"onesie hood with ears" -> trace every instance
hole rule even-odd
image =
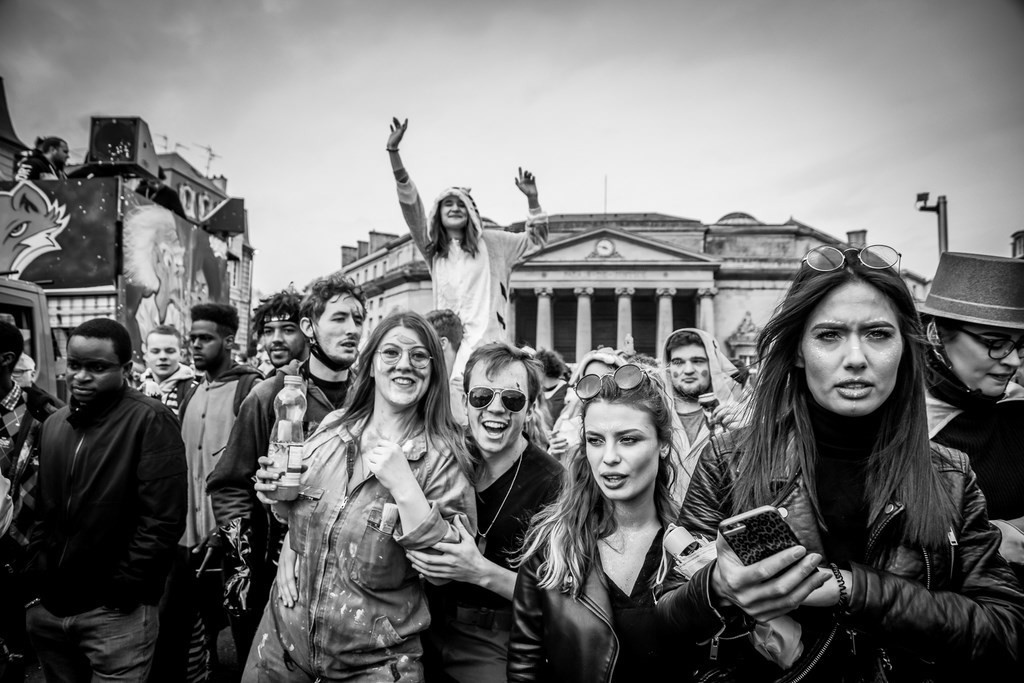
[[[429,243],[436,244],[437,240],[437,229],[440,224],[438,215],[442,201],[448,197],[457,197],[466,208],[468,215],[468,225],[479,239],[483,231],[483,224],[477,207],[470,193],[470,188],[458,187],[449,187],[440,193],[430,207],[427,218],[428,236]]]

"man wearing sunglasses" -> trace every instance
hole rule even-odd
[[[966,452],[985,496],[991,521],[1003,532],[1000,552],[1024,581],[1024,388],[1012,381],[1024,358],[1024,260],[974,254],[946,252],[942,256],[927,299],[921,307],[931,348],[929,352],[928,401],[929,436],[936,442]]]
[[[539,364],[525,351],[498,342],[478,347],[469,357],[465,371],[466,409],[469,425],[468,448],[481,465],[475,483],[479,534],[475,538],[460,527],[461,537],[458,543],[438,543],[434,548],[439,554],[411,550],[409,555],[414,567],[430,580],[451,582],[430,592],[432,623],[425,642],[425,664],[431,679],[475,683],[504,682],[512,614],[512,596],[517,574],[508,561],[517,550],[533,515],[557,496],[563,471],[561,464],[528,440],[523,431],[541,389]]]
[[[716,339],[704,331],[694,328],[683,328],[671,332],[664,346],[664,360],[672,389],[676,413],[681,423],[676,435],[680,460],[674,493],[681,503],[700,453],[711,436],[711,428],[717,424],[722,425],[730,420],[723,420],[723,415],[736,415],[743,389],[733,377],[737,372],[735,367],[722,351]],[[710,394],[717,402],[717,406],[707,403],[706,399]],[[727,426],[738,426],[730,422]]]

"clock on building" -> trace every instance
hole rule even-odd
[[[615,252],[615,244],[609,239],[603,238],[598,240],[595,246],[595,254],[601,257],[607,257],[613,255]]]

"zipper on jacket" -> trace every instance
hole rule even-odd
[[[897,504],[897,507],[884,519],[880,522],[871,535],[868,541],[865,551],[865,557],[869,562],[872,556],[872,552],[876,543],[882,532],[889,523],[905,509],[901,504]]]
[[[613,652],[613,657],[609,673],[613,674],[616,666],[620,647],[619,641],[610,620],[606,617],[602,611],[592,599],[584,593],[581,593],[581,601],[589,609],[608,627],[611,632],[615,648]],[[609,676],[606,680],[611,680]]]
[[[951,557],[950,560],[949,581],[953,580],[956,562],[956,550],[959,544],[954,531],[951,525],[948,533],[948,537],[950,546]]]
[[[789,683],[798,683],[805,678],[822,658],[832,643],[839,628],[839,624],[834,624],[824,643],[805,668],[797,675],[791,679],[789,679]]]
[[[921,551],[923,556],[925,567],[925,586],[926,590],[931,590],[931,567],[930,556],[926,547],[922,546]]]
[[[69,482],[72,486],[68,494],[65,511],[65,523],[70,516],[70,511],[73,500],[74,488],[74,474],[78,456],[84,443],[85,436],[83,434],[75,448],[69,474]],[[67,537],[58,564],[58,568],[62,565],[70,542],[70,537]]]

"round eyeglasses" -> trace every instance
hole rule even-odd
[[[526,408],[527,398],[524,392],[514,389],[495,389],[490,387],[478,386],[470,389],[467,397],[469,405],[475,409],[483,409],[488,407],[491,403],[495,394],[500,394],[502,404],[509,412],[516,413]]]
[[[609,376],[620,391],[626,391],[638,388],[645,380],[649,380],[647,373],[641,368],[634,364],[628,364],[620,367],[613,372],[605,375],[589,374],[579,379],[573,388],[578,397],[584,401],[592,400],[600,394],[604,378]]]
[[[387,365],[392,366],[397,365],[404,353],[408,354],[410,364],[415,368],[420,369],[424,369],[429,365],[432,358],[425,348],[420,347],[416,347],[406,350],[396,345],[389,344],[381,347],[377,352],[383,362]]]
[[[880,270],[897,266],[901,258],[901,254],[891,247],[884,245],[869,245],[860,249],[852,248],[844,250],[829,245],[822,245],[809,250],[802,261],[811,268],[819,272],[830,272],[840,269],[855,259],[868,268]]]
[[[973,332],[959,326],[958,330],[972,338],[987,349],[988,355],[992,360],[1001,360],[1009,356],[1012,352],[1016,351],[1018,358],[1024,360],[1024,335],[1016,341],[1008,337],[989,337]]]

